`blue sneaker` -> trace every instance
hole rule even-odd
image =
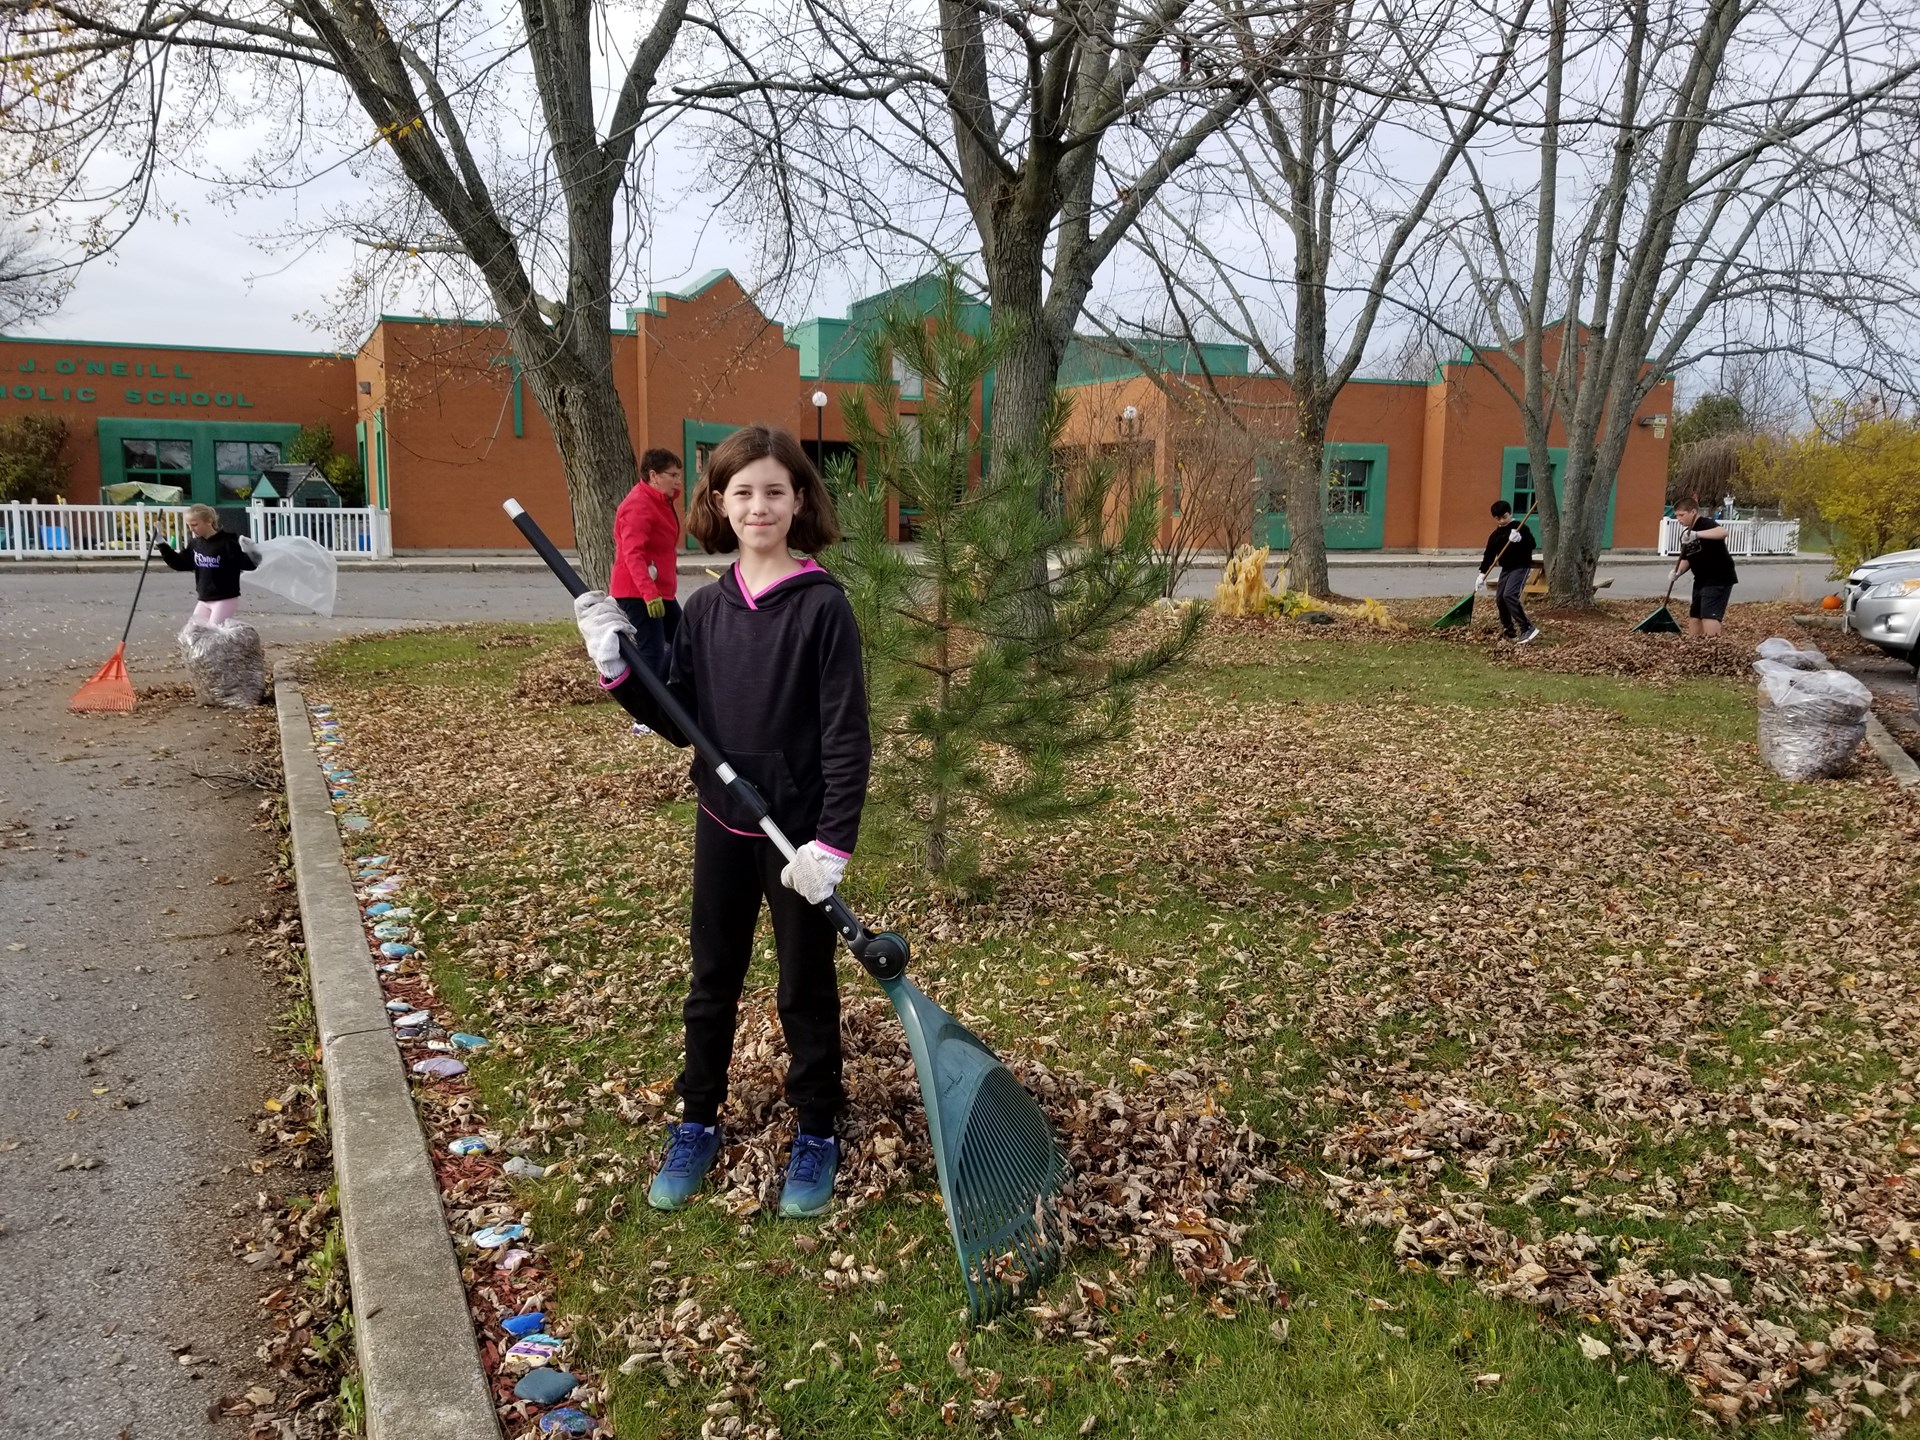
[[[793,1142],[779,1209],[779,1215],[789,1218],[806,1218],[823,1214],[830,1208],[838,1161],[837,1141],[798,1133]]]
[[[708,1127],[689,1122],[673,1126],[660,1167],[649,1188],[648,1204],[658,1210],[672,1210],[684,1206],[698,1190],[722,1147],[722,1132],[718,1125]]]

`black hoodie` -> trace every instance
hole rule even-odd
[[[1533,533],[1523,520],[1515,520],[1510,517],[1500,521],[1491,534],[1483,553],[1481,572],[1486,574],[1497,562],[1503,573],[1531,569],[1536,543]],[[1517,540],[1512,536],[1515,530],[1519,531]]]
[[[206,603],[234,599],[240,595],[239,577],[242,571],[256,569],[257,562],[242,549],[239,535],[217,529],[214,534],[205,538],[194,537],[184,550],[176,550],[165,542],[159,542],[157,550],[166,565],[176,571],[194,570],[197,599]]]
[[[688,598],[672,647],[668,687],[738,772],[760,791],[776,822],[796,846],[810,839],[847,855],[854,850],[869,777],[871,748],[858,629],[846,596],[831,574],[810,565],[749,598],[740,587],[738,565]],[[703,808],[731,830],[751,834],[761,833],[697,753],[690,770]],[[691,743],[660,712],[642,682],[631,674],[607,688],[627,711],[678,746]]]

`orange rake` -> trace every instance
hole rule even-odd
[[[69,701],[69,710],[76,712],[129,712],[135,707],[136,697],[124,663],[124,653],[158,532],[158,528],[150,535],[133,601],[121,641],[107,662],[86,681]]]

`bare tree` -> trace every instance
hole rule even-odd
[[[68,288],[64,267],[47,256],[32,237],[12,229],[0,230],[0,332],[46,318],[59,309]]]
[[[1528,36],[1499,138],[1527,144],[1531,175],[1510,165],[1511,147],[1470,148],[1461,208],[1443,230],[1446,261],[1431,275],[1438,309],[1472,298],[1481,336],[1455,331],[1462,342],[1498,336],[1476,352],[1520,406],[1534,476],[1550,477],[1556,430],[1566,445],[1565,473],[1537,487],[1553,598],[1561,604],[1590,604],[1609,501],[1637,411],[1660,380],[1704,358],[1773,351],[1855,369],[1911,393],[1911,333],[1919,295],[1908,259],[1913,228],[1911,162],[1919,31],[1906,7],[1867,3],[1829,8],[1735,0],[1547,0],[1544,23]]]
[[[1534,0],[1490,8],[1476,0],[1442,0],[1416,7],[1365,6],[1343,1],[1314,10],[1295,64],[1162,197],[1150,224],[1132,238],[1160,275],[1171,329],[1190,338],[1230,339],[1249,347],[1263,369],[1284,378],[1293,395],[1296,426],[1288,456],[1284,502],[1291,533],[1286,572],[1288,588],[1322,597],[1330,593],[1326,555],[1324,453],[1333,406],[1367,354],[1399,273],[1408,264],[1431,206],[1503,100],[1517,42],[1525,34]],[[1436,144],[1425,133],[1440,130],[1436,109],[1450,117]]]
[[[845,6],[801,0],[765,18],[754,41],[734,27],[730,74],[683,90],[688,104],[714,116],[710,139],[717,175],[758,233],[821,255],[857,251],[881,264],[898,257],[975,254],[997,325],[1007,332],[1007,349],[995,376],[991,440],[996,456],[1031,449],[1042,441],[1061,363],[1098,273],[1166,184],[1293,62],[1312,14],[1330,0],[1168,0],[1142,7],[1111,0],[946,0],[905,12],[884,0]]]
[[[610,566],[613,511],[635,481],[635,457],[613,370],[610,327],[617,215],[634,213],[636,155],[656,81],[683,25],[688,0],[659,0],[650,22],[607,0],[522,0],[519,5],[442,6],[403,0],[216,0],[176,7],[128,0],[0,0],[6,81],[0,97],[0,183],[24,209],[67,219],[88,254],[109,251],[129,226],[166,208],[162,184],[196,162],[215,129],[245,127],[260,137],[260,153],[247,165],[215,172],[230,194],[244,196],[346,168],[361,181],[355,200],[329,218],[363,247],[362,279],[384,267],[432,271],[452,290],[474,292],[505,331],[515,361],[552,427],[568,480],[577,543],[588,574],[603,580]]]

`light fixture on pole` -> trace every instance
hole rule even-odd
[[[830,399],[825,390],[816,390],[811,397],[811,402],[816,410],[816,463],[824,472],[824,443],[823,439],[824,411]]]

